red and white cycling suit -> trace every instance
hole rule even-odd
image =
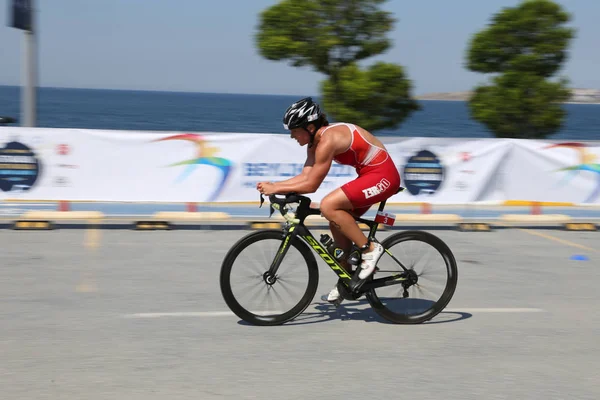
[[[361,216],[368,211],[372,205],[387,199],[396,193],[400,186],[400,175],[391,157],[385,149],[370,144],[361,134],[353,124],[343,123],[336,123],[327,127],[322,134],[326,132],[330,127],[344,125],[349,128],[352,135],[352,140],[348,149],[344,152],[335,156],[334,159],[337,163],[354,167],[358,175],[357,178],[343,185],[342,189],[354,207],[352,211],[356,216]]]

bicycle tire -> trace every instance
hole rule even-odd
[[[264,230],[248,234],[235,243],[228,252],[222,264],[220,274],[220,284],[222,295],[227,305],[233,313],[243,320],[251,324],[262,326],[280,325],[292,320],[302,313],[308,307],[315,295],[318,287],[319,275],[318,266],[314,256],[306,244],[296,237],[290,241],[290,245],[297,249],[304,259],[308,270],[308,283],[306,291],[298,303],[289,310],[284,313],[266,316],[255,314],[245,308],[238,302],[233,293],[230,280],[232,267],[239,254],[247,247],[259,241],[276,239],[283,240],[283,236],[281,230]],[[269,266],[265,266],[265,271],[267,270]]]
[[[437,250],[445,261],[447,273],[447,280],[442,294],[432,307],[417,315],[408,315],[394,312],[385,306],[380,300],[376,293],[377,289],[371,289],[365,294],[368,301],[375,312],[388,321],[399,324],[419,324],[432,319],[438,314],[447,306],[454,294],[458,281],[458,270],[456,261],[452,252],[445,242],[438,237],[430,233],[423,231],[404,231],[392,235],[384,239],[381,244],[385,249],[389,249],[396,244],[409,240],[417,240],[428,244]]]

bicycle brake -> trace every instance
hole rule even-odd
[[[272,216],[275,210],[274,209],[272,203],[269,206],[270,210],[269,215],[269,219]],[[262,192],[260,195],[260,203],[259,208],[262,208],[263,202],[264,204],[264,198]]]

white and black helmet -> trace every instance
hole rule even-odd
[[[289,130],[300,127],[304,127],[309,123],[318,120],[321,115],[321,111],[318,104],[314,102],[311,97],[307,97],[292,104],[286,111],[283,118],[283,125],[286,130]]]

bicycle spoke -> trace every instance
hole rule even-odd
[[[242,283],[241,288],[245,288],[249,290],[253,289],[260,285],[260,284],[264,283],[264,281],[261,275],[260,279],[254,279],[251,281],[246,280],[248,279],[241,280],[238,282]]]
[[[288,290],[288,286],[291,287],[299,286],[296,281],[295,283],[297,284],[295,286],[292,282],[285,280],[278,279],[278,283],[279,282],[281,287],[287,290]],[[289,291],[288,292],[289,294]]]
[[[260,276],[262,277],[263,273],[268,269],[269,264],[265,264],[260,262],[260,261],[253,257],[247,257],[250,259],[251,263],[251,267],[255,267],[257,269],[251,268],[252,272],[256,273]]]
[[[444,293],[442,292],[444,291],[446,286],[446,282],[442,283],[436,282],[432,280],[425,280],[418,283],[424,288],[424,289],[432,292],[433,293],[437,293],[436,296],[440,296],[439,292],[440,293]]]
[[[300,284],[303,282],[299,282],[295,280],[290,280],[292,279],[277,277],[278,281],[281,282],[288,284]]]
[[[419,282],[428,281],[432,282],[433,283],[438,283],[442,285],[443,286],[445,286],[446,278],[446,276],[439,276],[431,274],[426,274],[428,275],[420,275],[419,278]],[[437,278],[432,278],[432,275],[436,277]],[[443,279],[443,283],[441,282]]]
[[[257,311],[264,311],[268,309],[268,307],[266,308],[265,309],[263,305],[266,303],[268,306],[268,302],[269,296],[268,297],[268,292],[267,290],[267,295],[262,297],[262,299],[260,302],[258,308],[257,306]],[[265,284],[265,288],[269,286]]]
[[[444,308],[451,297],[456,285],[456,266],[451,253],[444,242],[437,237],[429,233],[421,231],[409,231],[391,235],[383,241],[392,264],[383,257],[379,263],[377,273],[385,277],[399,274],[395,269],[401,266],[393,261],[392,252],[406,269],[399,273],[407,279],[397,285],[380,286],[373,289],[375,296],[367,296],[375,311],[388,320],[398,323],[419,323],[429,320]],[[403,286],[407,284],[411,284],[407,289]],[[408,297],[404,297],[404,292],[408,292]],[[418,281],[412,284],[413,278]]]
[[[288,295],[290,295],[294,296],[293,295],[289,290],[287,287],[287,284],[285,284],[280,280],[277,281],[280,282],[280,286],[284,292],[285,291]]]
[[[245,293],[251,302],[253,300],[262,293],[266,285],[265,281],[261,281],[260,284],[255,285],[250,289]]]
[[[236,278],[236,282],[242,282],[253,281],[257,280],[262,281],[263,277],[263,274],[256,274],[256,273],[253,275],[247,275],[241,276]]]
[[[425,270],[428,267],[424,267],[422,271],[421,270],[421,274],[423,274]],[[430,259],[431,251],[429,254],[429,257],[427,257],[427,261],[431,260]],[[426,262],[425,265],[428,265]],[[421,276],[419,273],[418,276]],[[416,267],[416,264],[415,265]]]
[[[281,297],[274,286],[271,287],[271,288],[274,295],[279,301],[281,305],[284,305],[285,303],[282,299]]]
[[[409,263],[411,262],[410,258],[406,252],[406,250],[403,245],[402,248],[403,253],[404,251],[404,255],[403,260],[407,260]],[[404,266],[408,269],[412,269],[413,265],[412,264],[409,264]]]
[[[418,288],[419,292],[423,294],[427,292],[428,292],[434,295],[434,298],[439,298],[439,296],[434,294],[433,292],[426,287],[417,283],[417,284],[413,285]]]

